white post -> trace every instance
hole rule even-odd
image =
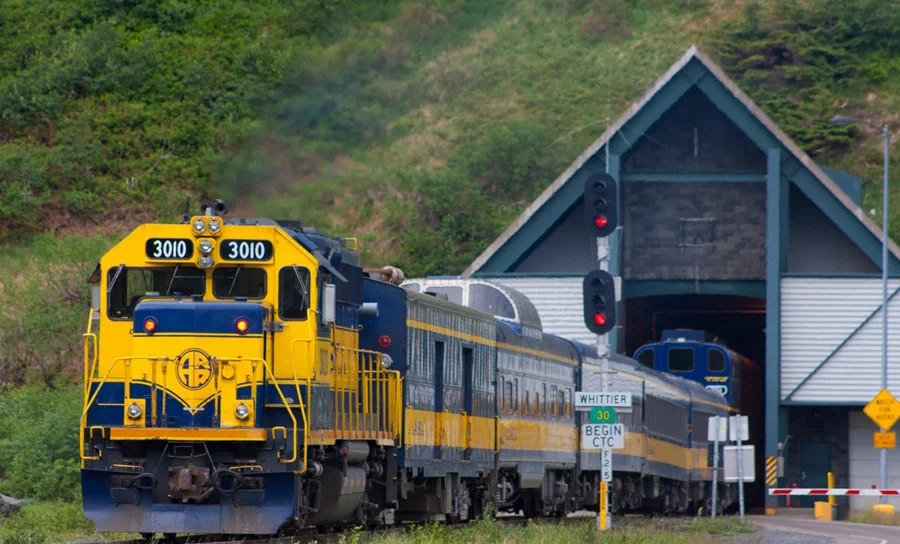
[[[737,448],[738,480],[739,502],[740,520],[744,522],[744,495],[743,476],[742,453],[742,441],[740,420],[741,416],[737,416],[736,421],[738,422],[736,435],[737,439]]]
[[[717,494],[718,474],[719,452],[719,438],[720,416],[714,416],[715,426],[714,440],[713,469],[712,503],[711,508],[712,512],[711,517],[715,520],[717,507]]]

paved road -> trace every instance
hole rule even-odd
[[[900,544],[900,526],[884,526],[845,522],[832,522],[818,521],[788,516],[777,516],[748,516],[747,520],[763,530],[755,534],[761,537],[761,542],[768,543],[782,542],[783,540],[773,539],[766,533],[792,533],[806,535],[806,539],[792,538],[788,542],[797,543],[862,544]]]

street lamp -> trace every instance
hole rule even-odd
[[[888,363],[888,275],[888,158],[890,137],[887,124],[882,128],[867,121],[845,116],[836,115],[831,119],[832,123],[841,125],[848,124],[863,124],[880,131],[884,139],[883,191],[882,274],[882,285],[883,289],[882,306],[882,385],[883,389],[887,389]],[[880,449],[881,477],[881,486],[884,490],[888,487],[887,476],[887,449]],[[886,497],[882,497],[881,503],[886,503]]]

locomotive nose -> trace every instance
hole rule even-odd
[[[150,392],[149,398],[159,397],[159,407],[148,416],[157,416],[167,426],[206,427],[252,426],[254,422],[253,383],[262,378],[264,345],[263,326],[268,314],[266,308],[259,303],[242,301],[164,300],[144,300],[137,304],[134,314],[133,353],[147,361],[136,361],[131,367],[133,376],[143,375],[140,381],[148,381],[159,393]],[[244,378],[241,384],[236,383],[238,375]]]

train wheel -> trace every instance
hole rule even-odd
[[[154,533],[140,533],[141,538],[145,541],[148,542],[152,541],[155,535]]]

